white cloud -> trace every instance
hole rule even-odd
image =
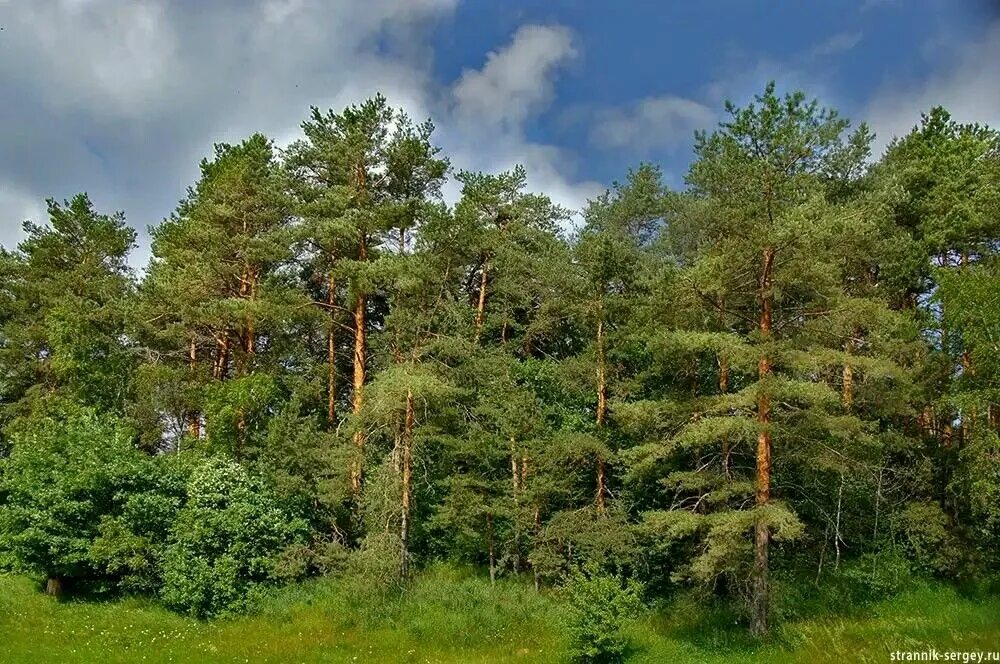
[[[705,105],[689,99],[668,95],[646,98],[629,107],[609,110],[600,113],[589,137],[593,143],[606,148],[625,148],[641,152],[657,148],[668,148],[690,142],[694,131],[700,129],[709,129],[715,117],[715,112]]]
[[[1000,21],[995,21],[987,30],[983,39],[960,46],[948,65],[926,80],[907,86],[891,83],[884,85],[868,104],[865,117],[877,135],[875,155],[879,153],[895,136],[903,136],[920,121],[920,114],[937,105],[945,106],[959,122],[978,122],[1000,127],[1000,65]]]
[[[167,216],[197,174],[199,159],[209,153],[213,142],[238,140],[257,130],[282,139],[293,136],[311,104],[356,102],[381,89],[392,99],[424,100],[430,54],[425,45],[425,25],[451,11],[456,0],[367,0],[363,3],[329,3],[322,0],[256,0],[238,3],[179,3],[168,0],[43,0],[2,4],[4,30],[0,35],[0,83],[6,103],[0,105],[0,242],[9,246],[21,238],[19,227],[26,208],[38,219],[45,197],[65,198],[86,190],[101,211],[124,210],[130,223],[140,231],[140,249],[132,263],[142,265],[148,255],[145,228]],[[25,206],[26,199],[38,201],[38,207]]]
[[[519,28],[508,45],[502,49],[488,54],[486,64],[479,70],[465,70],[453,89],[457,115],[466,120],[502,125],[515,128],[533,113],[550,103],[553,95],[553,81],[556,69],[577,55],[572,33],[563,26],[526,25]]]
[[[464,71],[451,88],[452,106],[439,111],[442,144],[456,168],[492,172],[507,171],[519,163],[527,168],[529,189],[547,194],[555,202],[574,211],[580,210],[588,199],[603,191],[605,187],[595,182],[575,179],[575,156],[566,150],[530,141],[525,134],[525,124],[528,119],[546,110],[552,102],[556,78],[562,68],[580,54],[573,35],[566,27],[552,25],[528,25],[520,27],[505,46],[488,54],[482,68]],[[452,182],[443,190],[447,199],[457,200],[459,189],[457,183]]]
[[[812,47],[809,51],[809,55],[814,58],[827,57],[841,54],[852,49],[860,43],[863,38],[863,32],[859,31],[852,32],[843,32],[835,34]]]
[[[0,187],[0,210],[7,212],[6,223],[0,223],[0,244],[11,249],[23,238],[21,227],[23,221],[40,219],[47,211],[44,202],[22,191],[17,190],[12,187]]]
[[[576,209],[603,187],[573,178],[573,154],[527,139],[524,124],[551,104],[559,70],[579,54],[572,32],[561,26],[528,25],[516,31],[508,44],[486,55],[482,67],[465,71],[454,83],[433,81],[427,27],[451,12],[458,0],[371,0],[336,3],[319,0],[257,0],[235,3],[180,3],[169,0],[53,0],[21,3],[2,0],[4,30],[0,35],[0,84],[9,103],[0,106],[0,244],[11,246],[21,238],[21,220],[43,217],[45,197],[65,198],[86,190],[100,211],[124,210],[130,223],[140,231],[140,248],[131,262],[140,267],[149,258],[146,228],[165,217],[197,176],[199,159],[210,153],[212,142],[235,141],[260,130],[283,145],[295,139],[310,105],[339,109],[381,92],[416,119],[432,117],[439,128],[435,138],[459,169],[500,171],[522,162],[529,170],[529,185]]]

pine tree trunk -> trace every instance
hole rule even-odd
[[[603,306],[600,306],[596,334],[596,365],[597,393],[596,426],[599,431],[604,427],[607,411],[607,393],[604,326],[603,313]],[[605,499],[606,491],[606,462],[601,453],[598,453],[596,465],[596,475],[595,498],[596,509],[599,514],[604,514],[606,509]]]
[[[977,418],[977,412],[975,407],[970,407],[967,412],[962,411],[962,437],[963,445],[971,438],[974,425]],[[975,375],[975,370],[972,362],[971,353],[966,347],[962,352],[961,357],[961,363],[964,377],[971,377]]]
[[[327,337],[327,427],[332,430],[336,425],[336,385],[337,381],[336,364],[336,321],[335,317],[336,295],[336,277],[331,273],[328,278],[328,294],[327,301],[330,319]]]
[[[242,376],[253,372],[252,358],[255,354],[256,347],[255,342],[255,323],[252,313],[245,314],[244,320],[242,356],[238,358],[238,375]],[[247,427],[246,413],[242,408],[238,411],[236,426],[237,434],[236,447],[233,454],[237,459],[241,458],[246,447]],[[248,268],[244,279],[245,289],[242,294],[245,299],[251,302],[255,299],[256,285],[256,274]]]
[[[521,529],[520,514],[521,474],[518,458],[518,453],[515,438],[510,438],[510,456],[512,476],[512,499],[514,508],[513,519],[513,546],[514,550],[513,557],[513,565],[515,572],[520,571],[522,567],[520,536]]]
[[[606,510],[606,501],[605,497],[606,491],[606,463],[602,456],[598,454],[596,474],[596,496],[595,501],[598,514],[604,514]]]
[[[853,369],[849,361],[845,361],[842,370],[842,405],[845,411],[849,412],[852,408],[854,399],[854,382]],[[851,353],[853,346],[852,340],[848,340],[845,344],[844,348],[847,355]]]
[[[192,438],[196,440],[200,438],[200,414],[195,408],[188,411],[187,419],[188,423],[187,425],[188,433]],[[197,361],[197,355],[196,338],[192,336],[189,343],[188,360],[189,358],[189,372],[192,378],[196,375]]]
[[[45,593],[50,596],[57,598],[61,597],[63,590],[63,580],[61,576],[57,575],[52,575],[46,580]]]
[[[367,295],[359,290],[356,295],[353,314],[354,322],[353,376],[352,385],[352,415],[359,417],[364,404],[364,389],[366,374],[367,342],[366,337],[366,315]],[[360,425],[352,438],[355,449],[355,459],[351,469],[351,482],[352,492],[356,504],[360,495],[363,479],[365,432]],[[360,159],[354,166],[354,186],[359,201],[367,201],[367,173],[364,161]],[[359,263],[366,262],[368,254],[367,237],[363,229],[359,238],[357,259]]]
[[[483,259],[475,319],[475,342],[479,342],[485,323],[487,290],[490,264],[489,255],[485,255]]]
[[[719,391],[722,396],[729,392],[730,373],[730,366],[728,358],[721,352],[718,357],[719,369]],[[727,434],[723,433],[721,444],[721,460],[722,472],[727,479],[732,479],[732,472],[731,445]],[[720,330],[726,331],[725,311],[725,302],[722,295],[718,295],[716,299],[716,308],[718,313]]]
[[[354,334],[352,412],[356,417],[360,414],[364,404],[364,389],[366,374],[366,369],[365,365],[367,352],[366,331],[366,310],[367,298],[363,293],[357,293],[354,311]],[[351,481],[352,491],[356,498],[360,494],[363,477],[363,462],[365,434],[360,426],[354,434],[353,441],[355,448],[355,458],[351,473]],[[359,247],[359,258],[364,261],[367,257],[367,247],[363,238]]]
[[[402,488],[401,511],[401,573],[404,578],[408,576],[409,568],[409,557],[408,546],[410,530],[413,498],[412,493],[413,445],[414,425],[415,419],[413,391],[407,390],[403,430],[401,440],[402,444],[401,457],[401,482]]]
[[[535,540],[537,541],[540,534],[541,530],[540,505],[536,503],[534,507],[533,516],[533,523]],[[532,564],[532,569],[534,581],[534,585],[536,592],[540,590],[540,575],[536,565]]]
[[[242,409],[237,412],[236,432],[237,434],[236,441],[236,445],[233,451],[235,459],[240,459],[246,446],[247,426],[245,413]]]
[[[253,356],[256,351],[256,335],[255,320],[252,313],[248,313],[246,317],[245,328],[246,328],[245,351],[248,356]],[[251,272],[249,276],[248,291],[248,298],[251,302],[255,300],[257,288],[257,276],[255,272]]]
[[[724,475],[727,479],[731,479],[732,475],[732,470],[731,447],[728,437],[725,433],[722,435],[721,448],[722,470]],[[727,394],[729,389],[729,366],[728,359],[720,355],[719,360],[719,388],[720,394]]]
[[[845,412],[850,413],[853,407],[854,399],[854,386],[853,369],[849,361],[845,361],[842,371],[842,406]],[[841,522],[844,484],[845,478],[841,471],[838,493],[837,510],[834,534],[835,554],[835,569],[839,569],[841,558]],[[845,344],[845,353],[849,356],[854,346],[853,340],[849,339]],[[852,334],[859,335],[859,331],[855,330]]]
[[[487,534],[488,546],[489,568],[490,578],[491,584],[495,583],[496,575],[495,535],[494,534],[494,519],[492,513],[487,513]]]
[[[756,481],[755,500],[757,508],[764,508],[770,503],[771,491],[771,458],[772,444],[770,427],[771,417],[771,399],[766,382],[773,371],[768,348],[759,360],[758,370],[759,378],[762,382],[757,401],[757,418],[759,430],[756,454]],[[770,530],[765,520],[758,515],[754,530],[754,561],[752,582],[751,632],[761,637],[768,632],[769,595],[769,554]],[[765,344],[770,341],[772,329],[772,312],[773,304],[772,281],[774,257],[774,248],[768,247],[764,251],[759,293],[761,308],[759,327],[762,340]]]
[[[213,366],[213,378],[217,380],[223,380],[226,378],[229,362],[229,335],[228,331],[224,331],[220,334],[216,335],[216,354]]]
[[[247,312],[244,316],[242,331],[238,335],[238,341],[243,354],[236,357],[236,369],[238,377],[245,375],[250,358],[254,354],[255,346],[255,338],[254,321],[251,313]],[[239,298],[252,302],[254,296],[254,276],[250,268],[245,268],[240,278]]]

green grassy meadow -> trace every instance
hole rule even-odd
[[[492,586],[487,581],[462,570],[435,568],[421,575],[404,594],[389,596],[334,580],[322,580],[283,589],[267,600],[256,615],[204,623],[172,613],[146,599],[57,601],[41,593],[33,580],[18,576],[0,576],[0,662],[566,662],[568,641],[563,624],[563,607],[556,592],[535,593],[527,584],[507,580]],[[1000,597],[965,597],[949,586],[928,584],[862,608],[846,608],[839,616],[785,621],[767,644],[754,643],[741,626],[724,624],[724,618],[701,611],[680,600],[649,612],[632,627],[632,644],[626,659],[631,662],[831,662],[887,662],[893,649],[1000,650]]]

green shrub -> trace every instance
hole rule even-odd
[[[187,487],[188,499],[174,522],[164,560],[162,598],[169,606],[198,617],[206,617],[243,611],[253,605],[265,585],[277,581],[276,567],[280,553],[288,546],[302,541],[307,524],[286,514],[263,482],[251,476],[237,463],[222,459],[212,459],[202,464],[192,475]]]
[[[854,600],[859,603],[867,603],[882,600],[900,593],[913,585],[914,579],[910,563],[896,548],[888,548],[877,553],[867,553],[845,565],[842,575],[852,582]]]
[[[47,577],[49,592],[58,593],[64,584],[87,585],[89,590],[132,586],[136,573],[148,579],[156,574],[149,566],[148,538],[128,532],[129,513],[145,500],[157,502],[158,474],[154,461],[135,448],[131,431],[110,416],[97,417],[92,411],[62,402],[17,422],[13,427],[11,456],[0,461],[0,495],[5,497],[0,506],[0,546],[6,560],[15,569]],[[170,514],[159,505],[152,512]]]
[[[898,517],[898,525],[904,537],[904,545],[917,570],[947,577],[956,577],[962,572],[966,559],[960,541],[950,529],[948,517],[937,503],[929,501],[915,501],[907,504]]]
[[[642,608],[641,596],[642,588],[638,582],[603,573],[596,568],[592,567],[573,573],[565,588],[569,603],[568,629],[572,638],[571,653],[576,661],[617,661],[622,657],[628,644],[626,628]]]

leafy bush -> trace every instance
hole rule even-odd
[[[133,447],[132,432],[115,419],[63,402],[19,421],[12,428],[12,451],[10,457],[0,460],[0,495],[6,496],[0,505],[0,548],[15,569],[48,577],[50,593],[58,594],[64,582],[90,584],[92,588],[128,586],[131,573],[151,574],[145,567],[146,540],[128,536],[121,526],[135,506],[156,491],[158,475],[151,459]],[[119,542],[113,547],[106,546],[110,536]],[[154,511],[165,514],[161,506]]]
[[[642,588],[638,582],[606,574],[592,567],[574,573],[565,587],[570,606],[568,628],[572,638],[571,651],[574,658],[579,661],[617,661],[622,657],[628,644],[626,628],[642,608],[641,598]]]
[[[306,526],[303,521],[289,517],[279,506],[273,494],[258,478],[251,476],[237,463],[222,459],[213,459],[205,462],[193,473],[187,487],[188,499],[173,525],[164,561],[162,598],[169,606],[198,617],[205,617],[242,611],[252,606],[264,585],[277,581],[275,572],[279,554],[288,545],[301,542]]]
[[[960,542],[950,529],[948,517],[937,503],[929,501],[915,502],[908,503],[898,517],[900,529],[904,536],[904,546],[917,569],[947,577],[957,576],[962,570],[965,560]]]
[[[915,582],[910,563],[896,548],[888,548],[877,553],[867,553],[845,565],[843,576],[853,582],[855,601],[861,603],[883,600],[907,589]]]
[[[89,555],[95,566],[102,570],[106,576],[117,578],[119,588],[129,592],[155,592],[161,584],[162,564],[168,538],[175,519],[184,501],[187,481],[197,457],[187,454],[173,454],[148,459],[146,463],[149,485],[145,491],[122,496],[122,509],[117,514],[103,516],[98,527],[98,535],[91,545]]]

